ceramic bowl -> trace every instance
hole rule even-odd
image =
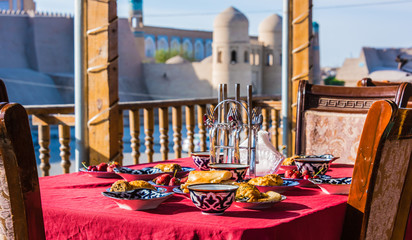
[[[263,186],[255,185],[256,188],[261,192],[273,191],[279,193],[283,193],[300,184],[299,181],[289,180],[283,180],[283,185],[279,186]]]
[[[287,197],[282,195],[282,197],[280,201],[274,201],[256,202],[249,202],[235,201],[234,204],[236,207],[248,209],[255,209],[255,210],[271,208],[272,207],[277,203],[286,199],[286,198]]]
[[[153,209],[157,208],[160,204],[169,198],[174,194],[172,193],[164,193],[148,189],[137,189],[132,191],[120,192],[103,192],[102,195],[111,199],[117,204],[120,208],[128,210],[146,210]]]
[[[191,156],[195,165],[202,171],[207,171],[211,169],[209,169],[210,157],[210,152],[193,152],[192,151]],[[222,162],[224,157],[223,152],[220,156],[219,161],[220,162]]]
[[[243,181],[246,175],[246,173],[249,167],[249,165],[240,164],[224,163],[217,163],[215,164],[209,164],[209,168],[213,170],[226,170],[231,172],[232,173],[232,177],[231,180],[238,181]]]
[[[351,177],[337,178],[325,178],[321,177],[319,178],[314,178],[310,179],[310,181],[320,187],[324,193],[329,194],[338,194],[345,195],[349,194],[350,187],[352,178]]]
[[[195,206],[201,210],[202,214],[211,215],[219,215],[223,214],[226,209],[230,207],[233,202],[235,198],[236,191],[239,187],[235,185],[217,184],[194,184],[188,186],[190,197]]]
[[[116,169],[115,170],[116,173],[128,182],[136,180],[152,180],[157,177],[161,175],[166,173],[172,175],[175,173],[171,172],[163,172],[159,169],[151,167],[144,168],[139,170],[125,167],[121,167]],[[182,167],[182,171],[180,171],[176,173],[176,177],[177,177],[181,178],[186,176],[190,171],[194,171],[195,169],[194,168],[186,167]]]
[[[299,156],[295,158],[295,163],[299,171],[302,173],[305,171],[310,171],[308,172],[312,175],[319,174],[323,175],[327,172],[332,162],[339,158],[340,157],[333,157],[333,155],[328,154],[326,155],[321,155],[303,156]]]

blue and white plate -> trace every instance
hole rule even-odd
[[[175,187],[174,189],[173,187],[173,192],[180,195],[184,196],[190,199],[190,194],[188,193],[184,193],[180,187]]]
[[[282,195],[280,196],[282,196],[281,200],[277,201],[273,201],[257,202],[251,202],[235,201],[234,204],[236,207],[248,209],[255,209],[255,210],[271,208],[272,207],[277,203],[282,201],[286,199],[286,196]]]
[[[164,172],[157,168],[149,167],[138,170],[139,169],[133,169],[125,167],[121,167],[116,169],[115,170],[116,174],[120,175],[122,177],[127,181],[142,180],[152,180],[158,176],[159,176],[165,173],[172,175],[175,173],[173,172]],[[182,167],[182,171],[178,171],[175,176],[180,178],[183,177],[191,171],[192,171],[196,170],[194,168],[186,167]]]
[[[101,178],[118,178],[116,179],[122,178],[114,172],[100,171],[88,171],[88,170],[84,168],[80,168],[79,171],[79,172],[87,174],[92,177]]]
[[[155,187],[157,192],[162,193],[168,192],[167,191],[167,189],[163,187]],[[107,187],[106,192],[115,193],[119,193],[117,192],[111,192],[109,187],[108,189]],[[128,192],[133,191],[135,190],[131,190],[129,191],[125,191]],[[150,190],[149,188],[148,190]]]
[[[344,195],[349,194],[350,187],[352,178],[351,177],[337,178],[325,178],[322,177],[318,178],[310,179],[310,181],[320,187],[324,193],[331,194],[342,194]]]
[[[282,193],[287,191],[294,187],[299,185],[300,184],[299,181],[291,180],[283,180],[283,185],[279,186],[263,186],[255,185],[257,189],[261,192],[273,191],[278,193]]]
[[[102,192],[102,195],[111,199],[117,204],[120,208],[128,210],[144,210],[153,209],[157,208],[160,204],[172,196],[175,193],[164,193],[148,189],[135,189],[135,190],[123,192]]]

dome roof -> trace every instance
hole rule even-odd
[[[259,27],[259,32],[277,32],[282,31],[282,19],[279,15],[275,14],[273,14],[263,20],[260,24]]]
[[[205,58],[200,62],[203,63],[212,63],[212,56],[209,56]]]
[[[178,55],[176,56],[175,56],[171,58],[170,58],[164,63],[169,64],[180,64],[189,63],[189,61]]]
[[[229,28],[234,27],[240,27],[238,26],[244,27],[248,27],[248,20],[246,16],[241,12],[237,9],[233,7],[229,7],[218,15],[216,17],[214,21],[214,27],[225,27]]]

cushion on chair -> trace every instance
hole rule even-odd
[[[303,132],[302,141],[304,152],[307,155],[331,154],[337,157],[341,157],[335,162],[354,164],[359,144],[360,138],[366,117],[366,114],[354,113],[321,112],[317,111],[308,110],[304,112]]]
[[[398,209],[399,200],[403,189],[404,181],[408,168],[408,162],[404,162],[411,158],[412,148],[412,139],[406,139],[402,140],[388,140],[385,144],[382,151],[382,155],[373,193],[367,230],[366,239],[390,239],[391,237],[394,226],[396,213]]]
[[[6,176],[3,158],[0,154],[0,239],[14,239],[14,232],[12,216],[11,207],[10,197],[9,193],[8,184],[6,178]]]

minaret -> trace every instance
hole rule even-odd
[[[228,84],[229,95],[234,95],[234,87],[236,83],[240,83],[243,96],[246,92],[246,86],[252,83],[251,72],[251,67],[249,63],[250,45],[248,30],[249,25],[246,16],[238,10],[232,7],[229,7],[217,16],[214,21],[213,40],[213,58],[212,81],[214,90],[213,95],[217,94],[217,90],[220,83]]]
[[[259,34],[258,39],[264,46],[263,50],[262,75],[262,81],[261,85],[262,93],[272,95],[281,93],[281,64],[282,42],[282,18],[276,14],[272,14],[266,18],[260,23],[259,28]]]
[[[320,84],[321,82],[321,77],[320,60],[319,41],[319,26],[317,22],[313,22],[313,35],[312,46],[313,59],[312,57],[313,63],[313,72],[312,70],[313,78],[313,84]]]
[[[129,0],[129,7],[130,5],[129,14],[129,20],[130,26],[135,38],[135,43],[139,54],[141,59],[145,59],[145,45],[144,41],[143,22],[143,0]]]

